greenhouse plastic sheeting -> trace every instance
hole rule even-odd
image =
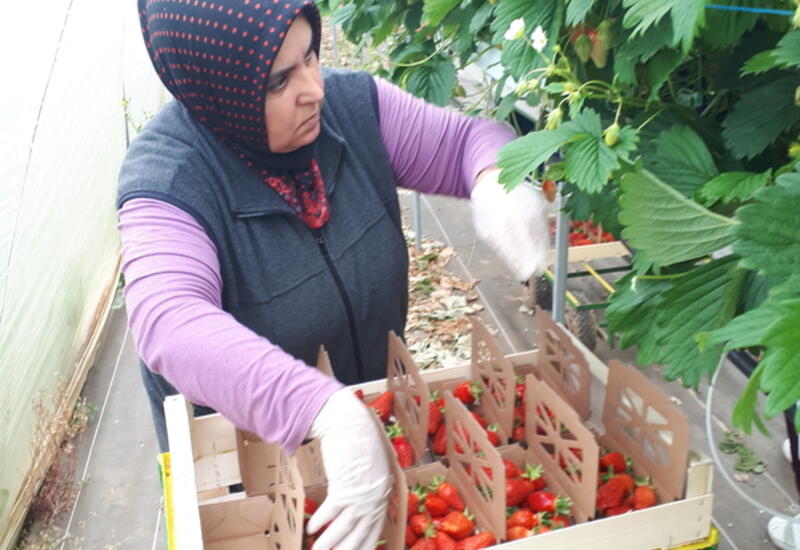
[[[130,119],[139,124],[168,98],[157,80],[140,35],[135,0],[52,0],[45,2],[8,2],[0,19],[3,85],[0,93],[0,355],[0,550],[8,549],[19,526],[23,481],[31,469],[33,434],[38,418],[32,405],[40,395],[48,402],[57,396],[59,383],[74,377],[79,356],[94,326],[104,293],[115,284],[119,254],[114,203],[117,175],[128,141],[135,133],[125,114],[122,98],[127,96]]]

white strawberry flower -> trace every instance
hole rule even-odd
[[[525,24],[523,18],[519,18],[512,21],[508,29],[504,35],[505,40],[515,40],[523,37],[525,33]]]
[[[530,37],[534,48],[536,51],[541,52],[544,50],[547,44],[547,37],[542,27],[538,25],[532,33]]]

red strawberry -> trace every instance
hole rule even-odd
[[[618,452],[610,452],[603,455],[600,459],[600,471],[613,471],[613,473],[621,473],[626,471],[627,465],[624,456]]]
[[[436,493],[448,504],[450,508],[456,511],[463,512],[465,509],[465,504],[461,496],[455,486],[440,479],[439,477],[434,479]]]
[[[432,538],[423,537],[418,540],[411,548],[411,550],[437,550],[437,546]]]
[[[426,515],[420,514],[416,514],[409,517],[408,524],[412,529],[414,533],[418,536],[423,536],[428,528],[431,524],[430,519]]]
[[[304,498],[304,519],[308,519],[315,513],[318,508],[318,504],[314,500],[309,498]]]
[[[604,483],[598,488],[596,498],[596,504],[597,508],[603,510],[618,506],[622,503],[626,493],[626,485],[623,480],[615,476]]]
[[[553,515],[549,520],[551,529],[557,529],[567,527],[571,524],[568,517],[564,515]]]
[[[516,506],[523,502],[534,490],[534,483],[528,479],[521,477],[511,479],[506,479],[506,506],[511,507]]]
[[[525,416],[526,412],[525,411],[526,407],[524,402],[519,405],[514,407],[513,412],[513,420],[516,425],[525,425]]]
[[[605,516],[609,517],[623,514],[628,512],[633,509],[631,505],[627,504],[623,504],[623,505],[612,507],[605,510]]]
[[[491,424],[485,431],[489,440],[490,444],[496,447],[500,445],[500,436],[498,432],[499,428],[499,424]]]
[[[407,525],[406,528],[405,541],[405,545],[410,548],[415,544],[418,539],[417,535],[412,528],[411,525]]]
[[[532,531],[522,526],[512,526],[507,528],[506,533],[506,540],[510,541],[517,540],[528,537],[532,534]]]
[[[510,517],[506,521],[507,528],[518,526],[520,526],[529,530],[534,528],[539,522],[539,517],[530,510],[526,508],[520,508],[512,513]]]
[[[544,489],[546,485],[546,482],[543,477],[543,467],[540,465],[533,466],[529,464],[525,464],[525,471],[521,476],[530,480],[534,485],[533,491],[540,491]]]
[[[626,491],[626,495],[632,495],[636,487],[636,483],[633,477],[628,474],[623,472],[616,475],[615,477],[620,479],[625,485]]]
[[[482,384],[478,382],[462,381],[457,385],[453,391],[454,396],[465,404],[472,404],[478,399],[479,399],[484,390]]]
[[[428,435],[434,435],[437,431],[442,422],[443,417],[442,412],[439,406],[434,403],[430,403],[429,406],[428,431]]]
[[[542,190],[544,194],[547,201],[551,203],[555,201],[557,191],[557,187],[555,183],[551,180],[544,180],[542,184]]]
[[[571,500],[564,497],[559,497],[552,493],[547,491],[537,491],[528,496],[527,501],[532,510],[536,512],[546,512],[553,515],[567,513],[571,505]]]
[[[393,411],[393,401],[394,395],[392,391],[386,391],[378,396],[378,397],[366,406],[375,410],[376,410],[382,422],[387,422]]]
[[[505,467],[505,475],[506,479],[511,479],[519,476],[521,473],[518,467],[514,463],[507,459],[502,459]]]
[[[492,546],[496,544],[496,540],[494,536],[491,532],[482,532],[467,538],[459,542],[455,550],[476,550]]]
[[[633,504],[635,509],[638,510],[654,506],[656,502],[656,496],[652,487],[648,485],[641,485],[634,490],[633,497]]]
[[[420,499],[423,494],[421,494],[424,489],[420,486],[408,492],[408,500],[407,515],[409,518],[413,515],[418,513],[419,509]]]
[[[436,518],[445,516],[449,512],[449,507],[446,501],[438,495],[430,494],[425,498],[425,507],[432,517]]]
[[[443,531],[438,531],[433,539],[435,542],[437,550],[455,550],[457,546],[457,542]]]
[[[406,468],[412,466],[415,460],[413,447],[404,435],[404,430],[400,425],[394,424],[388,428],[387,432],[398,459],[399,464],[402,468]]]
[[[474,525],[473,521],[462,512],[454,511],[449,513],[443,518],[439,529],[457,540],[461,540],[473,533]]]
[[[447,448],[447,432],[445,424],[441,424],[433,439],[432,448],[433,452],[438,455],[445,455]]]
[[[484,429],[488,427],[488,422],[477,412],[472,411],[472,415],[478,423]]]
[[[525,430],[524,426],[520,425],[513,428],[512,435],[512,440],[517,441],[521,441],[525,439]]]
[[[363,390],[359,389],[357,390],[355,390],[354,394],[359,400],[363,402],[364,398],[364,394]]]

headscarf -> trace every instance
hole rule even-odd
[[[319,54],[321,25],[317,8],[311,0],[138,0],[141,28],[149,55],[162,82],[193,118],[207,128],[248,166],[253,168],[264,183],[277,192],[305,224],[313,228],[323,227],[329,216],[328,199],[319,169],[313,157],[314,142],[289,153],[274,153],[269,150],[264,109],[267,79],[290,25],[301,12],[312,26],[314,50]]]

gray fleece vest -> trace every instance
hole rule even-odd
[[[321,230],[311,230],[297,218],[282,198],[173,100],[146,127],[131,146],[121,169],[117,206],[135,198],[154,198],[178,206],[199,222],[216,245],[223,285],[223,308],[244,325],[311,365],[316,363],[319,345],[326,346],[337,378],[347,385],[386,376],[387,334],[391,329],[402,336],[408,306],[408,258],[393,175],[379,129],[374,82],[369,74],[349,71],[325,71],[325,101],[322,113],[322,126],[315,153],[330,200],[331,218]]]

